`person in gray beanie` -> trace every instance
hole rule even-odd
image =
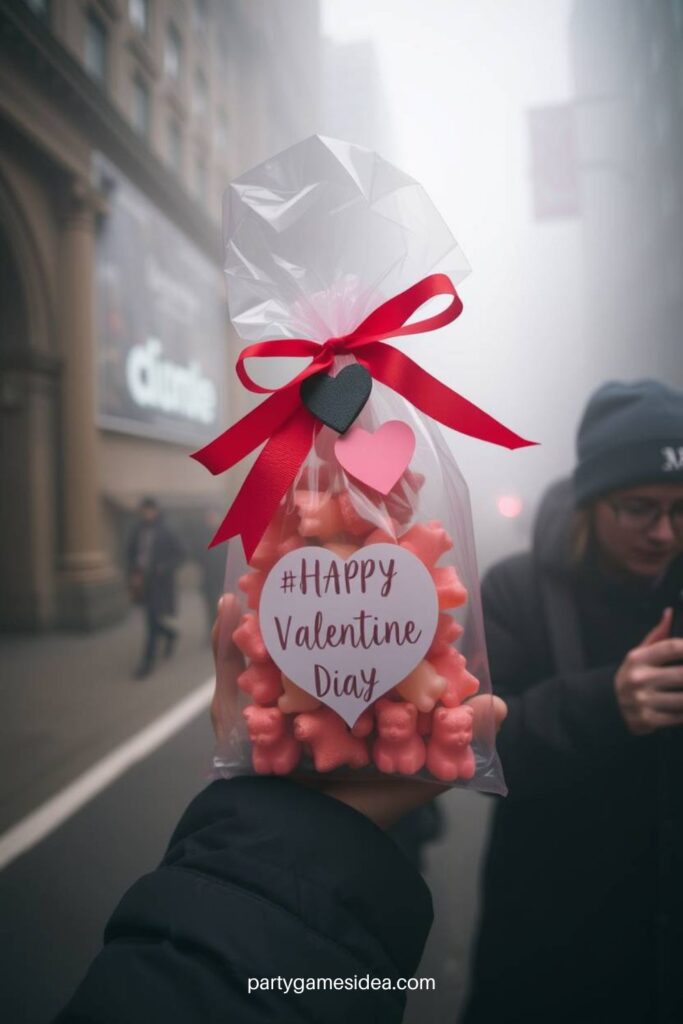
[[[509,788],[509,798],[497,801],[483,877],[483,900],[468,997],[461,1024],[672,1024],[683,1021],[683,690],[683,638],[672,636],[672,610],[683,590],[683,393],[646,379],[633,383],[607,383],[592,394],[578,427],[576,468],[571,479],[553,484],[540,504],[531,552],[509,558],[491,569],[481,587],[493,689],[507,701],[509,712],[497,741]]]

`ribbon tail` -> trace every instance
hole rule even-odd
[[[289,387],[275,393],[202,448],[191,454],[192,458],[204,465],[213,475],[217,475],[232,467],[265,441],[269,437],[273,436],[284,421],[288,419],[300,401],[297,387]]]
[[[257,458],[227,514],[209,545],[213,547],[237,535],[241,536],[246,558],[249,562],[288,488],[292,484],[310,449],[316,433],[321,426],[305,407],[299,407],[273,435]]]
[[[459,432],[512,450],[537,444],[518,435],[474,404],[449,388],[422,368],[402,352],[384,342],[367,344],[357,358],[367,366],[374,379],[385,384],[402,395],[419,410],[446,426]]]

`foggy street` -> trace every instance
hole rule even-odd
[[[683,266],[683,0],[0,0],[0,1022],[8,1024],[220,1024],[683,1024]],[[104,927],[126,892],[126,924],[104,947]],[[164,863],[171,834],[191,801],[187,838]]]

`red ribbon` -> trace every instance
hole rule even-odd
[[[302,381],[311,375],[330,370],[337,355],[352,355],[378,380],[406,398],[412,405],[439,422],[462,433],[512,449],[536,444],[520,437],[466,399],[457,394],[384,340],[436,330],[458,318],[463,306],[450,279],[444,274],[432,274],[381,305],[348,335],[328,340],[322,345],[308,339],[288,339],[262,342],[245,347],[237,360],[236,371],[243,385],[250,391],[271,396],[203,448],[192,455],[215,475],[226,471],[267,440],[210,546],[240,534],[248,561],[311,448],[315,436],[322,425],[302,403],[299,390]],[[250,358],[308,357],[312,357],[309,365],[285,385],[271,389],[258,385],[248,374],[244,362]],[[452,298],[447,307],[436,315],[409,324],[405,323],[430,298],[447,295]]]

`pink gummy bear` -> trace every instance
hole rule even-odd
[[[452,549],[453,545],[452,539],[439,521],[434,520],[423,523],[416,523],[405,533],[400,537],[399,542],[401,546],[415,555],[430,569],[434,566],[442,554]]]
[[[429,771],[435,778],[447,782],[460,778],[471,779],[475,772],[475,758],[470,743],[472,738],[473,718],[473,708],[466,706],[457,708],[449,708],[441,707],[436,709],[433,716],[432,732],[427,744],[426,764]]]
[[[281,506],[266,530],[254,552],[249,563],[252,568],[267,572],[279,558],[289,551],[301,546],[303,542],[296,533],[298,522],[298,518],[295,513],[287,511]]]
[[[453,648],[449,648],[444,654],[431,658],[430,660],[437,672],[447,680],[447,685],[439,700],[445,707],[457,707],[467,698],[476,693],[479,688],[479,680],[467,670],[465,657],[459,652]]]
[[[424,712],[418,711],[417,728],[418,734],[421,736],[428,736],[431,731],[432,723],[432,714],[428,712]]]
[[[374,524],[370,521],[364,518],[358,510],[349,492],[345,491],[338,495],[338,503],[343,522],[343,526],[346,531],[356,537],[363,537],[373,530]]]
[[[412,672],[396,686],[396,690],[405,700],[415,704],[418,710],[424,712],[431,712],[446,687],[446,679],[441,676],[430,662],[422,660]]]
[[[254,662],[237,677],[237,685],[245,692],[249,693],[256,704],[263,705],[270,704],[276,701],[282,692],[281,673],[274,663]]]
[[[451,616],[442,612],[439,616],[436,630],[432,645],[429,650],[427,656],[431,661],[436,657],[447,652],[451,647],[452,643],[458,639],[464,631],[463,627]]]
[[[368,736],[374,730],[374,716],[372,708],[367,708],[358,718],[351,729],[351,732],[354,737],[363,738]]]
[[[432,574],[438,595],[439,606],[440,610],[461,606],[467,601],[468,594],[466,589],[461,582],[453,565],[442,568],[436,568],[432,570]]]
[[[266,580],[266,573],[261,571],[254,571],[242,575],[238,580],[238,587],[247,595],[247,606],[251,609],[258,610],[261,593]]]
[[[276,707],[263,707],[249,704],[243,711],[252,745],[252,759],[254,770],[259,774],[273,774],[280,775],[289,774],[297,766],[301,753],[301,747],[295,738],[288,732],[286,716]]]
[[[250,566],[267,573],[278,560],[286,554],[303,546],[305,541],[297,535],[289,535],[278,541],[266,540],[264,536],[252,556]]]
[[[294,734],[297,739],[309,745],[317,772],[327,772],[346,764],[354,768],[362,768],[370,762],[366,742],[350,730],[342,719],[330,708],[322,707],[315,711],[297,715],[294,722]]]
[[[299,533],[304,537],[318,537],[325,541],[343,531],[344,525],[338,499],[327,494],[320,494],[316,491],[297,491],[294,500],[300,516]]]
[[[379,771],[389,774],[394,773],[413,775],[420,771],[425,762],[426,751],[424,742],[418,733],[418,713],[415,705],[408,702],[397,702],[383,698],[377,701],[375,714],[377,737],[372,747],[373,760]]]
[[[396,524],[392,519],[386,528],[377,528],[368,535],[363,542],[363,546],[380,543],[397,544],[396,531]]]
[[[303,712],[310,711],[320,706],[320,701],[315,697],[295,684],[282,673],[281,679],[282,687],[282,694],[278,700],[278,706],[283,713],[292,714]]]
[[[247,657],[256,662],[269,662],[270,658],[262,638],[258,624],[257,617],[254,613],[246,613],[242,618],[239,625],[233,633],[233,641],[240,651]]]

